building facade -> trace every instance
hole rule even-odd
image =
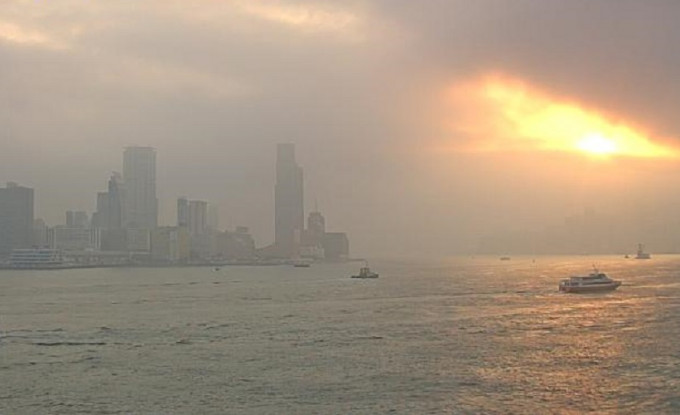
[[[283,257],[292,257],[298,255],[300,240],[304,227],[303,186],[303,170],[297,163],[295,157],[295,145],[288,143],[280,143],[277,147],[275,196],[275,239],[274,246],[276,254]]]
[[[190,249],[189,242],[189,236],[186,227],[158,227],[151,232],[151,256],[154,261],[168,263],[185,263],[189,258]]]
[[[156,194],[156,153],[153,147],[127,147],[124,152],[123,163],[123,178],[125,189],[123,220],[124,228],[141,229],[153,229],[157,226],[158,212],[158,202]]]
[[[15,183],[9,182],[5,188],[0,188],[0,256],[8,256],[13,249],[30,248],[33,244],[34,199],[34,193],[33,189],[20,186]]]

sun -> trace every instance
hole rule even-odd
[[[584,136],[576,143],[576,147],[580,150],[595,155],[608,155],[617,153],[619,149],[615,141],[598,133],[591,133]]]

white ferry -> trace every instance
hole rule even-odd
[[[559,284],[559,290],[568,293],[586,293],[593,292],[612,291],[616,289],[621,285],[621,281],[613,280],[605,274],[600,272],[595,268],[593,272],[586,276],[573,276],[567,279],[561,280]]]

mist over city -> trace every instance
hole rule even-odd
[[[2,0],[0,10],[0,414],[546,414],[551,413],[680,414],[680,282],[680,83],[680,2],[668,0],[107,0]]]
[[[680,202],[674,189],[678,180],[677,151],[679,94],[674,86],[678,56],[672,48],[680,35],[674,27],[679,6],[670,2],[602,1],[507,2],[313,1],[233,1],[184,4],[155,1],[141,3],[14,1],[1,4],[0,47],[2,89],[0,178],[35,189],[35,215],[51,226],[63,224],[67,210],[95,212],[97,192],[104,189],[112,172],[122,171],[122,151],[128,146],[149,146],[157,150],[158,225],[175,226],[177,197],[208,201],[218,207],[221,229],[248,226],[259,248],[273,243],[276,143],[295,143],[298,161],[305,171],[304,215],[318,208],[326,218],[329,229],[347,232],[356,255],[437,255],[514,252],[573,253],[630,252],[639,242],[660,253],[680,250],[680,222],[674,217]],[[584,149],[583,139],[589,137],[591,147]]]

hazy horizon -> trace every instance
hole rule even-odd
[[[680,252],[680,194],[676,191],[680,177],[680,91],[674,87],[680,57],[672,48],[680,39],[676,24],[680,4],[665,1],[507,0],[458,1],[354,0],[340,3],[328,1],[119,2],[107,3],[72,0],[48,2],[16,0],[0,4],[0,82],[6,98],[0,102],[0,183],[12,181],[35,189],[35,216],[55,225],[63,222],[65,210],[94,210],[97,192],[104,191],[111,171],[121,171],[124,146],[153,146],[157,152],[157,182],[161,226],[175,224],[176,197],[205,200],[219,205],[221,229],[248,225],[259,247],[273,242],[276,143],[295,142],[297,161],[304,170],[306,215],[317,203],[329,230],[347,232],[352,256],[480,253],[486,241],[492,252],[550,249],[573,252],[580,242],[587,253],[633,251],[639,241],[653,251]]]

